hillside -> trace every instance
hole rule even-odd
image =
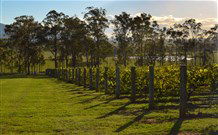
[[[0,24],[0,38],[4,38],[5,36],[5,30],[4,32],[5,25],[1,23]]]

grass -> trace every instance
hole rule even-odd
[[[217,104],[210,108],[203,108],[195,110],[193,113],[197,114],[200,110],[203,114],[208,114],[198,118],[189,118],[184,120],[178,119],[178,111],[177,107],[171,108],[166,107],[174,104],[174,106],[179,105],[172,103],[160,103],[156,106],[165,106],[165,108],[149,111],[147,103],[139,102],[141,103],[130,103],[127,98],[115,99],[111,96],[106,96],[101,93],[97,93],[72,84],[66,83],[42,76],[30,76],[26,77],[17,75],[18,76],[8,76],[0,77],[0,101],[1,105],[0,110],[0,134],[100,134],[144,134],[175,134],[179,133],[184,134],[217,134],[218,128],[217,118],[211,117],[209,114],[218,114]]]

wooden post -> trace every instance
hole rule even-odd
[[[100,73],[99,68],[96,68],[96,88],[95,86],[96,90],[97,92],[99,89],[99,83]]]
[[[65,70],[65,69],[63,69],[63,81],[65,81],[65,76],[66,78],[65,73],[66,75]]]
[[[69,79],[69,73],[67,68],[66,70],[66,80],[68,83]]]
[[[69,67],[68,72],[68,82],[72,81],[71,80],[71,69]]]
[[[64,77],[63,73],[64,75],[63,67],[61,70],[61,80],[63,80],[63,75]]]
[[[79,83],[78,82],[78,68],[76,68],[75,71],[75,84]]]
[[[135,101],[136,95],[136,80],[135,82],[136,78],[136,74],[135,67],[131,67],[131,78],[132,86],[131,84],[132,87],[131,100],[133,103]]]
[[[58,78],[60,81],[61,77],[61,69],[59,69],[58,72]]]
[[[154,66],[149,66],[149,109],[153,109],[154,107]]]
[[[181,118],[185,118],[186,116],[187,106],[186,102],[187,104],[187,93],[186,89],[187,81],[187,67],[184,65],[183,64],[180,68],[180,104],[179,117]]]
[[[85,89],[86,87],[86,68],[84,68],[83,75],[83,85]]]
[[[108,94],[108,67],[105,67],[104,77],[105,83],[104,81],[105,86],[104,84],[105,88],[105,94]]]
[[[64,70],[65,75],[65,79],[63,80],[67,81],[67,69]]]
[[[56,69],[54,69],[54,78],[56,78]],[[35,75],[35,71],[33,72],[33,75]],[[35,69],[34,69],[35,70]]]
[[[81,68],[78,68],[78,85],[81,85]]]
[[[75,70],[76,69],[72,68],[72,83],[76,82],[75,81]]]
[[[89,81],[89,89],[92,90],[93,88],[93,76],[92,67],[90,67],[89,70],[89,78],[90,76]]]
[[[119,98],[120,96],[120,70],[118,66],[116,68],[116,87],[115,94],[116,98]]]

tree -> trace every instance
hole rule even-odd
[[[159,38],[157,44],[157,50],[156,48],[157,52],[158,59],[161,65],[163,66],[164,62],[164,58],[166,57],[166,48],[165,44],[166,36],[167,29],[164,27],[163,29],[159,29]]]
[[[101,8],[88,7],[85,9],[89,10],[85,13],[84,18],[88,25],[87,25],[91,35],[94,41],[94,45],[93,47],[94,51],[91,51],[91,65],[99,66],[100,62],[100,58],[104,53],[105,52],[101,52],[103,46],[102,45],[102,41],[103,43],[106,39],[107,41],[107,37],[104,32],[106,31],[104,30],[110,26],[108,26],[109,24],[108,19],[106,17],[106,10]]]
[[[64,19],[64,28],[62,32],[61,33],[62,49],[61,47],[62,52],[61,54],[66,60],[66,67],[68,64],[68,57],[71,56],[71,62],[73,67],[75,67],[77,64],[78,57],[80,57],[82,60],[82,54],[83,44],[85,44],[85,42],[84,42],[87,38],[88,34],[88,30],[86,28],[86,24],[85,22],[80,20],[79,18],[75,17],[72,17]]]
[[[214,63],[214,50],[215,52],[217,48],[217,44],[218,39],[217,41],[218,36],[217,38],[218,30],[218,25],[215,25],[215,26],[208,30],[204,30],[204,31],[201,37],[200,38],[201,42],[200,46],[202,54],[201,56],[202,60],[202,65],[205,66],[205,65],[210,63]]]
[[[58,42],[60,38],[60,33],[63,28],[63,19],[66,18],[65,14],[64,14],[61,12],[59,13],[54,10],[51,10],[46,16],[46,17],[43,21],[44,29],[45,33],[46,45],[47,49],[54,55],[55,68],[58,68]]]
[[[127,12],[123,12],[119,15],[115,15],[115,18],[112,22],[115,28],[114,29],[114,33],[116,42],[118,46],[118,50],[117,50],[119,62],[125,66],[127,66],[128,53],[130,52],[130,45],[131,39],[130,34],[132,19],[130,16],[130,14],[125,13]]]
[[[166,33],[169,37],[168,36],[168,41],[170,45],[174,45],[175,47],[175,49],[171,50],[171,52],[175,52],[176,53],[175,58],[175,59],[177,63],[177,59],[179,56],[179,61],[183,64],[187,65],[187,59],[189,47],[188,40],[188,34],[186,30],[185,32],[182,28],[182,25],[180,24],[174,24],[174,26],[169,28],[168,28]],[[168,48],[173,48],[173,46],[168,46]],[[169,51],[168,53],[170,53]],[[170,55],[169,57],[171,57]]]
[[[197,23],[195,19],[188,19],[190,20],[186,20],[182,25],[182,28],[183,30],[187,35],[189,39],[189,47],[191,48],[188,48],[193,50],[194,58],[194,65],[198,64],[196,63],[197,61],[197,55],[199,39],[198,37],[201,36],[202,32],[201,26],[203,25],[201,23]]]
[[[42,47],[40,44],[39,35],[40,35],[39,31],[41,31],[42,27],[38,22],[36,22],[32,16],[21,16],[15,18],[15,22],[13,24],[7,25],[6,26],[5,31],[7,35],[9,35],[8,43],[13,51],[10,52],[13,53],[13,57],[15,54],[17,61],[18,69],[19,73],[22,69],[22,67],[23,65],[26,70],[27,74],[30,74],[30,69],[31,65],[33,65],[37,63],[36,60],[39,60],[39,56],[41,60],[42,58],[43,60],[42,51]]]

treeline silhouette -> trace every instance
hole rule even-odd
[[[164,65],[167,61],[171,64],[187,64],[187,59],[192,58],[190,63],[194,65],[204,65],[213,64],[215,57],[214,53],[216,49],[217,39],[217,25],[208,30],[202,28],[202,24],[194,19],[190,19],[181,24],[176,24],[171,27],[161,27],[157,21],[153,20],[151,14],[141,13],[140,15],[133,17],[129,14],[125,12],[115,16],[113,20],[108,20],[105,9],[94,7],[87,7],[83,19],[81,19],[75,16],[71,17],[60,12],[53,10],[48,13],[42,22],[37,22],[33,16],[22,16],[16,17],[14,23],[5,26],[5,32],[9,38],[0,40],[0,60],[1,68],[4,66],[10,69],[15,69],[19,72],[23,72],[30,73],[30,68],[45,64],[45,55],[42,53],[50,51],[53,57],[55,68],[65,65],[66,68],[80,66],[82,62],[86,64],[86,66],[99,66],[106,57],[113,57],[114,63],[127,66],[130,59],[134,59],[136,65],[140,66],[149,65],[153,65],[157,63]],[[113,29],[113,36],[109,38],[105,31],[108,29]]]

